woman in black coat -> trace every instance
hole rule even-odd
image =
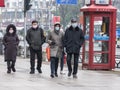
[[[17,47],[19,43],[19,41],[18,37],[16,33],[16,28],[13,24],[9,24],[11,25],[8,25],[6,29],[6,33],[3,38],[3,43],[5,47],[4,50],[5,61],[7,62],[7,70],[8,68],[7,73],[11,73],[11,68],[13,72],[16,72],[15,65],[17,53]]]

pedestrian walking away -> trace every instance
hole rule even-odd
[[[32,26],[27,32],[26,39],[29,45],[30,49],[30,71],[31,69],[30,74],[34,74],[35,72],[35,55],[37,55],[37,68],[36,68],[38,71],[38,73],[42,73],[41,67],[42,65],[42,45],[45,41],[45,38],[43,29],[38,26],[38,21],[34,20],[33,22],[32,20]]]
[[[17,47],[19,43],[19,39],[16,33],[16,29],[15,25],[11,24],[9,25],[8,25],[6,29],[6,33],[3,38],[3,42],[4,46],[5,46],[4,51],[5,62],[7,62],[7,73],[11,73],[11,69],[13,72],[16,72],[15,66],[17,53]]]
[[[60,59],[62,55],[61,56],[63,49],[62,41],[63,39],[63,33],[64,32],[60,31],[60,26],[61,28],[60,22],[59,24],[58,22],[54,24],[54,30],[53,30],[50,32],[49,32],[47,40],[48,44],[49,42],[50,48],[50,63],[51,75],[50,75],[53,79],[55,75],[57,78],[58,76],[58,72],[57,74],[59,59]]]
[[[79,57],[80,49],[84,42],[84,36],[83,32],[79,27],[77,21],[77,19],[76,18],[72,18],[71,21],[71,26],[66,29],[64,37],[64,47],[66,48],[67,56],[67,61],[68,71],[68,75],[70,78],[71,74],[73,74],[73,78],[77,78],[78,65],[78,61]],[[74,62],[73,69],[71,63],[72,55],[74,55]]]

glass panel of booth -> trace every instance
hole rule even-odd
[[[109,57],[108,58],[109,48],[109,27],[110,21],[109,17],[94,17],[94,31],[93,44],[94,58],[94,63],[108,63]]]
[[[85,28],[84,26],[85,30],[85,46],[84,50],[85,48],[84,59],[84,63],[88,63],[89,57],[89,38],[90,26],[89,27],[90,23],[90,18],[91,17],[87,16],[85,18]]]
[[[104,64],[102,63],[107,64],[109,60],[108,61],[109,56],[107,52],[105,53],[94,53],[94,63],[102,64]]]

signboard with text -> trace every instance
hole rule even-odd
[[[5,5],[4,4],[4,0],[0,0],[0,7],[4,7]]]
[[[56,3],[59,4],[77,4],[78,0],[56,0]]]
[[[54,25],[56,22],[60,22],[60,16],[55,16],[54,15],[53,20]]]
[[[95,0],[95,4],[104,5],[108,5],[110,1],[111,0]]]

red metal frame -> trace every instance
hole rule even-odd
[[[82,12],[83,10],[83,17],[85,21],[86,16],[89,16],[90,18],[90,27],[89,42],[89,58],[88,63],[85,63],[84,59],[85,61],[84,55],[85,57],[85,45],[83,48],[83,57],[82,66],[83,68],[92,69],[105,69],[110,70],[115,68],[115,48],[116,32],[116,11],[117,9],[111,5],[111,1],[110,0],[110,5],[106,6],[100,6],[100,5],[98,6],[94,4],[94,0],[91,0],[92,4],[88,6],[83,7],[81,10]],[[96,16],[101,17],[108,17],[110,18],[109,31],[110,29],[109,33],[110,37],[109,42],[109,50],[110,51],[106,52],[101,51],[100,53],[109,53],[108,54],[109,59],[107,64],[102,63],[98,64],[100,63],[94,63],[94,53],[98,53],[100,52],[94,51],[93,50],[93,44],[94,44],[92,40],[93,40],[94,34],[94,17],[98,17]],[[84,22],[83,28],[85,31],[85,24]]]

